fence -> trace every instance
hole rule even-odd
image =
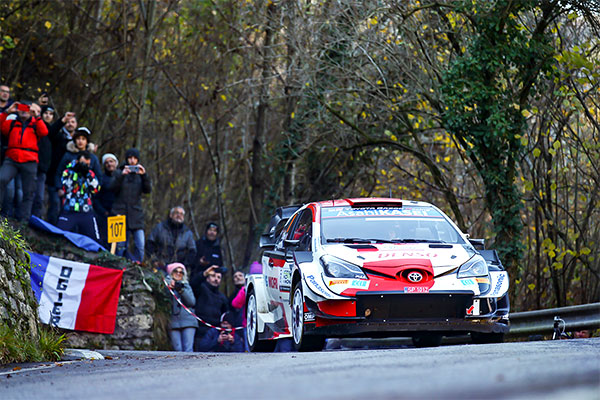
[[[531,334],[545,334],[552,333],[554,328],[555,318],[556,317],[564,321],[564,331],[574,331],[586,329],[593,329],[600,328],[600,303],[589,304],[524,312],[510,313],[510,329],[509,336],[518,337],[527,336]]]

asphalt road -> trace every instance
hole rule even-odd
[[[552,399],[600,399],[600,338],[589,339],[480,345],[460,345],[421,349],[407,348],[377,350],[326,351],[317,353],[235,354],[192,354],[157,352],[134,352],[100,351],[113,359],[23,365],[15,372],[10,365],[0,368],[0,399],[183,399],[393,399],[410,398],[463,399],[467,398]]]

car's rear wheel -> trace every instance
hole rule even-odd
[[[294,348],[299,351],[320,351],[324,348],[325,340],[324,336],[314,335],[306,335],[304,331],[304,299],[302,289],[302,283],[299,281],[294,285],[292,299],[292,333]]]
[[[504,333],[489,333],[471,332],[471,339],[474,344],[479,344],[500,343],[504,343]]]
[[[264,341],[259,340],[258,327],[258,320],[257,301],[253,289],[250,289],[248,293],[246,304],[246,315],[247,321],[246,334],[246,338],[248,342],[248,346],[251,352],[271,352],[274,350],[276,343],[274,340]]]
[[[434,333],[425,333],[417,335],[412,337],[412,342],[414,346],[418,348],[431,347],[436,347],[440,346],[442,339],[442,335]]]

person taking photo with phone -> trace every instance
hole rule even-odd
[[[25,221],[29,220],[34,195],[39,158],[38,153],[38,140],[48,134],[48,130],[42,119],[32,115],[30,108],[30,103],[14,103],[4,112],[0,113],[0,129],[3,136],[7,137],[8,141],[4,160],[0,169],[0,199],[4,198],[3,193],[8,183],[20,172],[23,186],[23,201],[17,218]]]
[[[150,193],[152,188],[151,181],[143,165],[140,164],[140,153],[138,149],[130,148],[125,153],[125,164],[114,172],[114,178],[108,189],[114,192],[116,198],[113,204],[112,211],[112,215],[125,215],[127,231],[126,241],[118,243],[117,248],[117,255],[126,257],[136,262],[141,262],[144,256],[145,240],[144,230],[145,224],[144,217],[144,211],[142,205],[142,195]],[[133,252],[129,252],[129,243],[131,237],[133,237],[134,247]]]

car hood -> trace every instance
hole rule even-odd
[[[418,264],[433,266],[436,275],[460,266],[472,257],[475,253],[471,247],[458,244],[451,245],[447,244],[413,243],[401,244],[336,244],[324,246],[326,253],[362,267],[381,270],[396,268],[409,264],[413,265]]]

